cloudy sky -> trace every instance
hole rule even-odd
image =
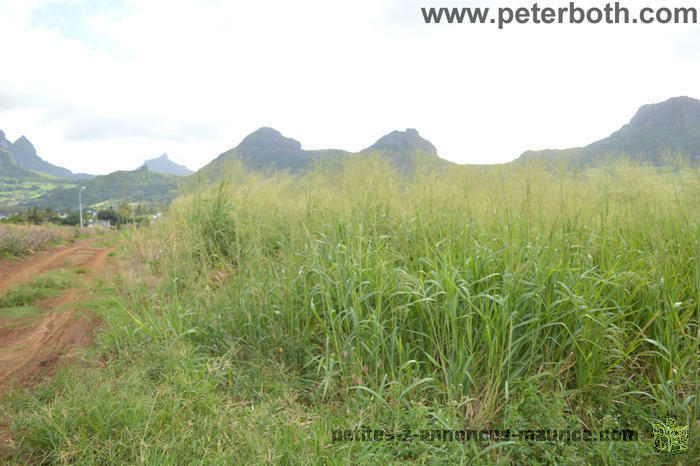
[[[77,172],[100,174],[138,167],[144,160],[166,152],[176,161],[197,169],[261,126],[271,126],[300,141],[305,148],[363,149],[390,130],[414,127],[435,144],[443,158],[462,163],[490,163],[510,161],[525,150],[578,146],[606,136],[628,121],[639,106],[682,94],[700,98],[700,28],[696,25],[511,25],[500,31],[492,25],[425,25],[420,6],[530,6],[533,0],[511,1],[352,0],[256,1],[214,0],[195,2],[164,0],[0,0],[0,128],[13,140],[24,134],[34,143],[43,158]],[[676,0],[672,6],[697,6],[695,1]],[[540,1],[539,5],[568,6],[564,1]],[[604,2],[579,1],[578,5],[604,6]],[[647,0],[645,6],[669,4]],[[633,12],[640,2],[628,1]]]

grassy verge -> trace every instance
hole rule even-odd
[[[61,270],[51,271],[43,274],[28,284],[24,284],[13,287],[0,296],[0,317],[7,318],[7,310],[20,308],[33,305],[36,301],[57,296],[61,291],[70,287],[74,278],[78,274],[83,272],[79,269],[74,270]]]
[[[345,166],[343,173],[315,173],[302,180],[283,177],[265,181],[234,170],[230,184],[212,189],[196,188],[171,208],[168,220],[133,234],[123,283],[99,285],[93,304],[106,324],[92,356],[92,370],[69,369],[34,393],[13,394],[3,406],[18,437],[13,460],[68,464],[387,463],[396,462],[478,464],[621,464],[698,461],[698,342],[700,175],[691,169],[674,173],[624,166],[566,175],[514,168],[463,168],[419,175],[409,181],[380,163]],[[367,427],[397,430],[544,429],[636,430],[646,437],[632,442],[429,441],[333,442],[332,430]],[[669,414],[690,427],[690,451],[683,457],[660,457],[649,438],[652,422]]]

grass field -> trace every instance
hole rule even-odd
[[[131,234],[130,246],[120,254],[125,265],[119,282],[96,283],[92,302],[106,325],[86,366],[65,370],[53,381],[29,392],[10,394],[3,406],[18,445],[10,461],[70,464],[319,464],[415,462],[421,464],[650,464],[700,461],[698,413],[700,174],[696,169],[652,169],[625,165],[566,174],[524,167],[460,167],[441,172],[417,173],[411,180],[376,161],[347,165],[340,173],[316,172],[301,179],[283,176],[265,180],[231,166],[227,184],[214,187],[191,186],[172,206],[166,219]],[[437,441],[433,440],[334,442],[332,431],[367,427],[390,430],[537,429],[636,430],[644,437],[632,442]],[[690,449],[684,456],[659,456],[650,439],[651,421],[670,414],[690,426]]]

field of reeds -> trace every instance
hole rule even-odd
[[[46,225],[14,225],[6,224],[0,226],[0,258],[19,257],[33,254],[42,249],[68,240],[75,235],[75,229],[70,227],[66,227]]]
[[[232,166],[224,184],[193,185],[173,204],[166,220],[133,233],[120,289],[107,290],[100,306],[105,325],[91,370],[68,370],[33,394],[16,394],[4,408],[18,437],[14,461],[30,458],[44,463],[124,464],[384,464],[402,461],[427,464],[648,464],[698,461],[699,324],[700,172],[692,168],[649,168],[621,165],[569,173],[528,167],[460,167],[405,176],[378,161],[364,162],[334,172],[319,170],[304,177],[281,176],[265,179]],[[633,430],[641,435],[636,441],[528,441],[516,438],[483,440],[334,441],[333,431],[368,428],[400,432],[428,430]],[[690,450],[681,457],[666,457],[654,451],[650,424],[669,415],[690,426]]]

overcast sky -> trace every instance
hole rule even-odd
[[[335,148],[358,151],[391,130],[412,127],[436,145],[441,156],[459,163],[490,163],[510,161],[527,149],[576,147],[604,137],[628,121],[640,105],[682,95],[700,98],[700,30],[699,26],[659,25],[508,25],[503,31],[492,25],[423,24],[420,6],[530,6],[534,1],[328,0],[183,1],[163,0],[0,0],[0,128],[13,140],[24,134],[33,142],[44,159],[75,171],[102,174],[119,169],[135,169],[145,160],[167,152],[172,159],[196,170],[261,126],[271,126],[300,141],[306,149]],[[698,6],[696,1],[676,0],[669,6]],[[569,5],[561,1],[539,1],[540,5]],[[602,5],[606,2],[579,1],[578,5]],[[645,7],[670,3],[646,0]],[[639,8],[639,1],[629,1],[627,7]]]

